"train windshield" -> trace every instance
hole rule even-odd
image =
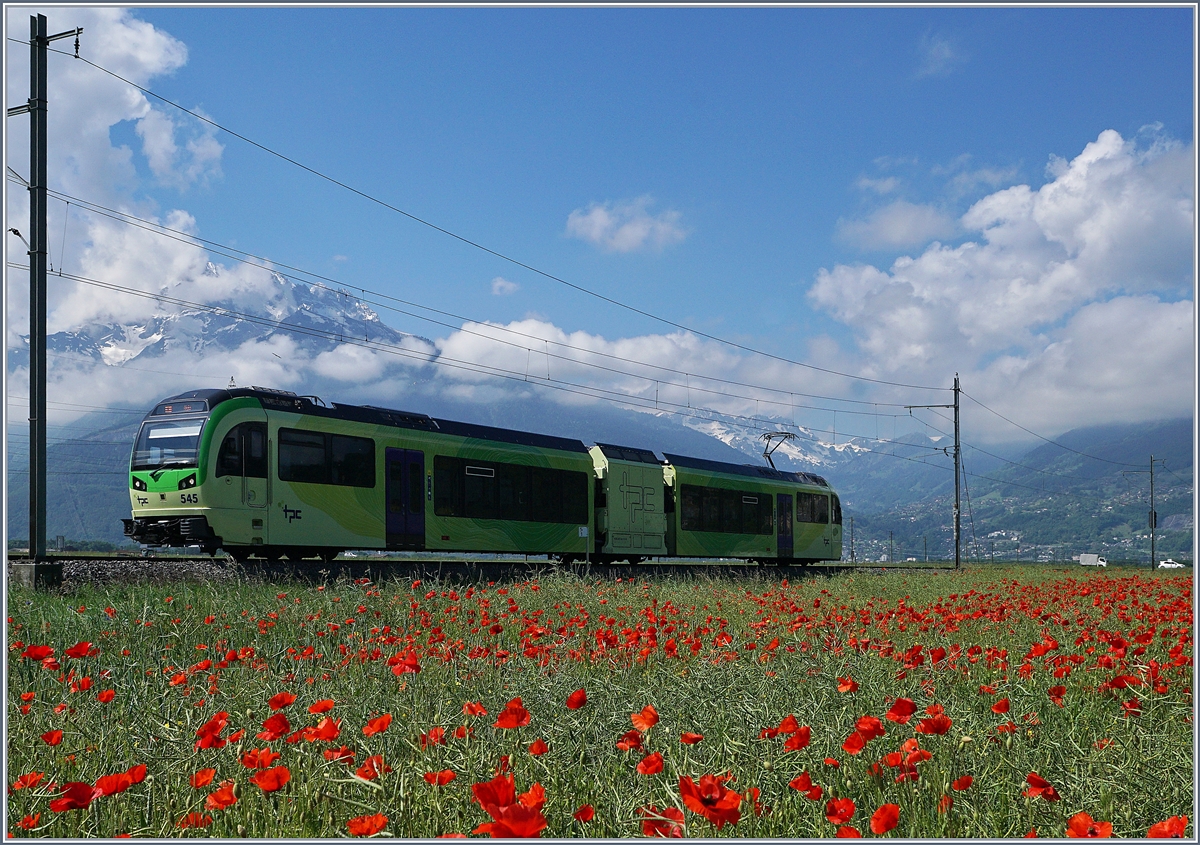
[[[144,422],[137,438],[131,461],[131,470],[151,470],[168,468],[196,466],[200,435],[205,419],[201,418],[152,420]]]

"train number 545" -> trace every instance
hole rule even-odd
[[[199,500],[199,497],[197,493],[181,493],[181,503],[186,504],[198,504]]]

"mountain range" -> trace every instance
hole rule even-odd
[[[521,397],[483,403],[440,388],[432,362],[439,352],[433,340],[389,328],[369,305],[343,291],[300,284],[273,273],[269,291],[236,292],[206,305],[181,305],[146,320],[106,323],[57,333],[47,338],[52,367],[63,357],[94,366],[149,369],[183,350],[198,360],[285,337],[297,355],[311,361],[349,341],[397,353],[382,378],[402,379],[405,390],[400,409],[465,421],[639,447],[740,463],[763,464],[762,431],[789,429],[797,435],[773,451],[775,466],[823,474],[840,494],[847,519],[847,555],[866,560],[952,556],[953,438],[912,434],[888,440],[830,436],[769,417],[747,421],[697,409],[684,414],[630,410],[604,403],[566,404],[532,388]],[[968,558],[1057,559],[1097,551],[1114,559],[1148,559],[1147,522],[1150,454],[1166,462],[1155,466],[1160,556],[1190,557],[1192,544],[1192,419],[1080,428],[1032,448],[1025,444],[983,449],[964,443],[963,547]],[[127,469],[130,448],[143,413],[107,409],[87,415],[56,434],[48,449],[48,534],[76,540],[122,541],[120,518],[128,516]],[[12,427],[9,434],[7,521],[10,538],[27,537],[27,431]],[[368,390],[315,373],[303,390],[336,402],[381,404]],[[178,377],[163,384],[162,396],[201,386]],[[9,351],[9,373],[28,364],[27,347]],[[217,279],[222,271],[211,263],[206,273]]]

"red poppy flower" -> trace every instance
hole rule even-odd
[[[585,823],[590,822],[594,819],[595,815],[594,807],[588,803],[578,808],[573,815],[573,818],[578,821]]]
[[[645,757],[637,766],[636,770],[639,774],[646,775],[651,775],[659,773],[663,770],[663,755],[657,751]]]
[[[108,796],[120,793],[131,787],[134,783],[127,772],[105,775],[98,778],[93,788],[93,798]]]
[[[643,741],[642,734],[636,730],[631,730],[625,734],[617,741],[616,745],[619,750],[626,751],[643,748]]]
[[[272,696],[268,701],[268,705],[271,710],[278,710],[291,705],[296,700],[296,696],[290,692],[284,691]]]
[[[96,696],[96,700],[101,703],[109,703],[113,701],[115,697],[115,690],[111,689],[100,691]]]
[[[362,729],[364,736],[372,736],[387,729],[393,718],[391,714],[386,713],[378,717],[369,721]]]
[[[518,697],[511,700],[507,703],[505,709],[499,714],[496,722],[493,726],[500,729],[513,729],[528,725],[531,720],[530,712],[523,707],[522,699]]]
[[[480,702],[466,702],[463,706],[463,711],[465,715],[472,716],[482,716],[487,715],[488,711],[484,708]]]
[[[216,770],[212,768],[204,768],[197,771],[189,777],[189,782],[192,787],[197,789],[205,787],[211,783],[215,775]]]
[[[490,805],[507,806],[516,802],[514,777],[510,774],[499,774],[490,781],[477,783],[472,786],[473,799],[485,809]]]
[[[307,741],[311,742],[316,740],[331,742],[337,739],[340,734],[340,726],[341,718],[334,720],[329,717],[325,717],[316,727],[308,727],[303,730],[303,738]]]
[[[79,782],[71,782],[60,785],[60,797],[49,802],[49,809],[53,812],[61,812],[76,809],[86,809],[94,798],[93,788],[91,784]]]
[[[856,729],[863,737],[865,741],[869,741],[874,738],[885,735],[886,732],[880,720],[873,716],[863,716],[858,719],[856,723]]]
[[[181,829],[196,828],[206,827],[211,825],[213,820],[211,816],[201,814],[197,812],[191,812],[180,818],[176,826]]]
[[[1086,812],[1079,812],[1071,817],[1068,821],[1066,832],[1067,837],[1074,838],[1109,838],[1112,834],[1112,823],[1096,821]]]
[[[1188,821],[1188,816],[1174,816],[1151,826],[1146,834],[1146,838],[1184,838]]]
[[[1030,772],[1027,776],[1026,781],[1029,785],[1029,788],[1023,792],[1024,796],[1030,798],[1042,797],[1046,800],[1051,802],[1060,800],[1060,797],[1053,786],[1035,772]]]
[[[947,794],[940,797],[937,807],[938,812],[943,814],[949,812],[953,805],[953,798]]]
[[[447,769],[437,772],[426,772],[423,777],[430,785],[443,786],[456,779],[457,774],[451,770]]]
[[[953,724],[952,720],[943,713],[939,713],[929,718],[920,720],[914,729],[916,732],[928,735],[945,735]]]
[[[1010,711],[1010,701],[1007,697],[1002,699],[1001,699],[991,706],[991,711],[997,714],[1004,714]]]
[[[873,814],[870,821],[870,828],[873,833],[878,834],[886,833],[892,829],[897,825],[899,818],[899,808],[897,804],[887,803],[880,806]]]
[[[309,714],[320,714],[328,712],[334,707],[335,703],[332,699],[324,699],[314,702],[308,709]]]
[[[865,746],[865,740],[862,734],[856,731],[849,735],[842,745],[843,750],[847,753],[853,755],[859,754]]]
[[[539,809],[531,809],[519,803],[488,810],[493,819],[493,822],[483,824],[474,829],[473,833],[487,833],[494,838],[534,838],[549,824]]]
[[[40,818],[40,812],[31,816],[26,814],[18,824],[18,827],[25,830],[33,830],[37,825]]]
[[[843,825],[855,814],[855,804],[853,800],[849,798],[834,798],[829,801],[826,807],[826,817],[829,822],[835,825]]]
[[[861,833],[857,828],[847,825],[838,828],[835,838],[863,838]]]
[[[426,749],[429,745],[444,745],[446,744],[444,727],[435,727],[426,732],[420,733],[419,738],[420,746],[422,750]]]
[[[1141,715],[1141,708],[1140,701],[1136,698],[1121,703],[1124,718],[1136,717]]]
[[[528,750],[531,756],[540,756],[548,752],[549,749],[547,744],[540,737],[529,746]]]
[[[366,759],[362,765],[356,771],[356,775],[361,778],[368,781],[373,780],[381,774],[391,773],[394,770],[384,762],[382,755],[372,755]]]
[[[54,654],[54,649],[46,645],[30,645],[22,652],[22,656],[33,661],[42,661]]]
[[[353,836],[369,836],[379,832],[385,827],[388,821],[388,816],[380,814],[356,817],[347,821],[348,832]]]
[[[1049,697],[1053,703],[1060,707],[1064,707],[1064,698],[1066,690],[1065,686],[1057,685],[1049,688],[1047,691]]]
[[[639,810],[643,817],[642,829],[643,835],[648,837],[683,838],[684,822],[684,813],[676,807],[667,807],[660,811],[652,805]]]
[[[243,755],[241,759],[242,765],[250,769],[269,768],[273,762],[281,757],[281,754],[272,751],[268,746],[262,749],[253,749]]]
[[[816,801],[820,800],[823,794],[823,788],[819,785],[812,784],[811,777],[808,772],[804,772],[798,777],[789,782],[789,786],[804,794],[809,800]]]
[[[223,810],[236,803],[238,799],[235,793],[235,783],[231,780],[226,780],[221,782],[217,790],[209,794],[206,798],[205,809],[212,810]]]
[[[703,735],[698,733],[684,732],[680,738],[681,743],[691,745],[696,744],[703,740]]]
[[[264,792],[274,792],[284,787],[291,777],[289,767],[280,765],[269,769],[257,770],[250,780]]]
[[[788,752],[803,749],[809,745],[811,737],[811,730],[809,726],[800,726],[784,744],[783,751]]]
[[[799,724],[794,714],[789,714],[782,720],[776,729],[776,733],[785,733],[790,734],[799,730]]]
[[[63,735],[63,731],[60,729],[55,729],[42,734],[41,737],[48,745],[55,746],[59,745],[62,741]]]
[[[33,771],[17,778],[10,788],[10,792],[35,786],[44,778],[44,773]]]
[[[334,762],[340,762],[348,764],[352,763],[354,759],[355,753],[345,745],[335,749],[326,749],[322,751],[322,755],[327,761]]]
[[[659,716],[653,705],[648,705],[639,712],[631,715],[631,719],[635,729],[643,733],[649,730],[659,722]]]
[[[969,775],[965,775],[953,781],[952,788],[957,791],[963,791],[969,788],[973,782],[973,777]]]
[[[852,677],[846,676],[848,677],[838,677],[838,688],[839,693],[853,693],[857,691],[859,687],[856,681],[853,680]]]
[[[689,777],[681,776],[679,782],[680,793],[686,807],[692,811],[705,817],[719,830],[727,823],[736,824],[740,818],[740,805],[742,798],[740,794],[725,787],[722,779],[710,774],[701,775],[699,785]]]
[[[132,784],[139,784],[145,780],[147,769],[145,764],[138,764],[128,769],[126,773],[129,775]]]
[[[269,742],[275,741],[291,732],[291,724],[287,717],[282,713],[275,713],[263,722],[263,728],[265,729],[257,734],[256,738]]]
[[[206,748],[218,749],[226,745],[226,740],[219,735],[228,723],[228,713],[223,711],[217,713],[194,734],[199,738],[195,744],[195,749]]]
[[[914,701],[907,698],[898,698],[886,714],[885,718],[896,723],[905,724],[909,721],[917,709]]]
[[[587,702],[587,696],[584,689],[580,688],[569,695],[566,701],[566,705],[568,709],[574,710],[582,708]]]

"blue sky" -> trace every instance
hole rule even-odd
[[[84,22],[83,54],[266,146],[491,249],[654,314],[782,356],[888,380],[946,385],[958,369],[968,392],[1049,434],[1083,423],[1190,413],[1194,400],[1194,24],[1192,8],[388,9],[179,8],[134,9],[95,18],[96,10],[50,9],[52,32]],[[364,287],[500,324],[522,323],[648,348],[671,328],[596,301],[365,201],[152,101],[106,111],[110,166],[72,183],[159,218],[186,211],[195,234]],[[706,346],[688,361],[692,371],[850,396],[930,401],[930,397],[798,373]],[[1156,343],[1107,361],[1087,344],[1118,328],[1156,332]],[[10,102],[23,99],[22,51],[7,44]],[[386,315],[390,325],[454,346],[445,329]],[[29,9],[9,6],[9,36],[25,37]],[[87,322],[86,309],[63,304],[62,322]],[[24,214],[22,192],[9,192],[9,216]],[[77,68],[70,69],[82,92],[93,82]],[[1122,215],[1145,216],[1145,237]],[[125,96],[98,82],[95,97]]]

